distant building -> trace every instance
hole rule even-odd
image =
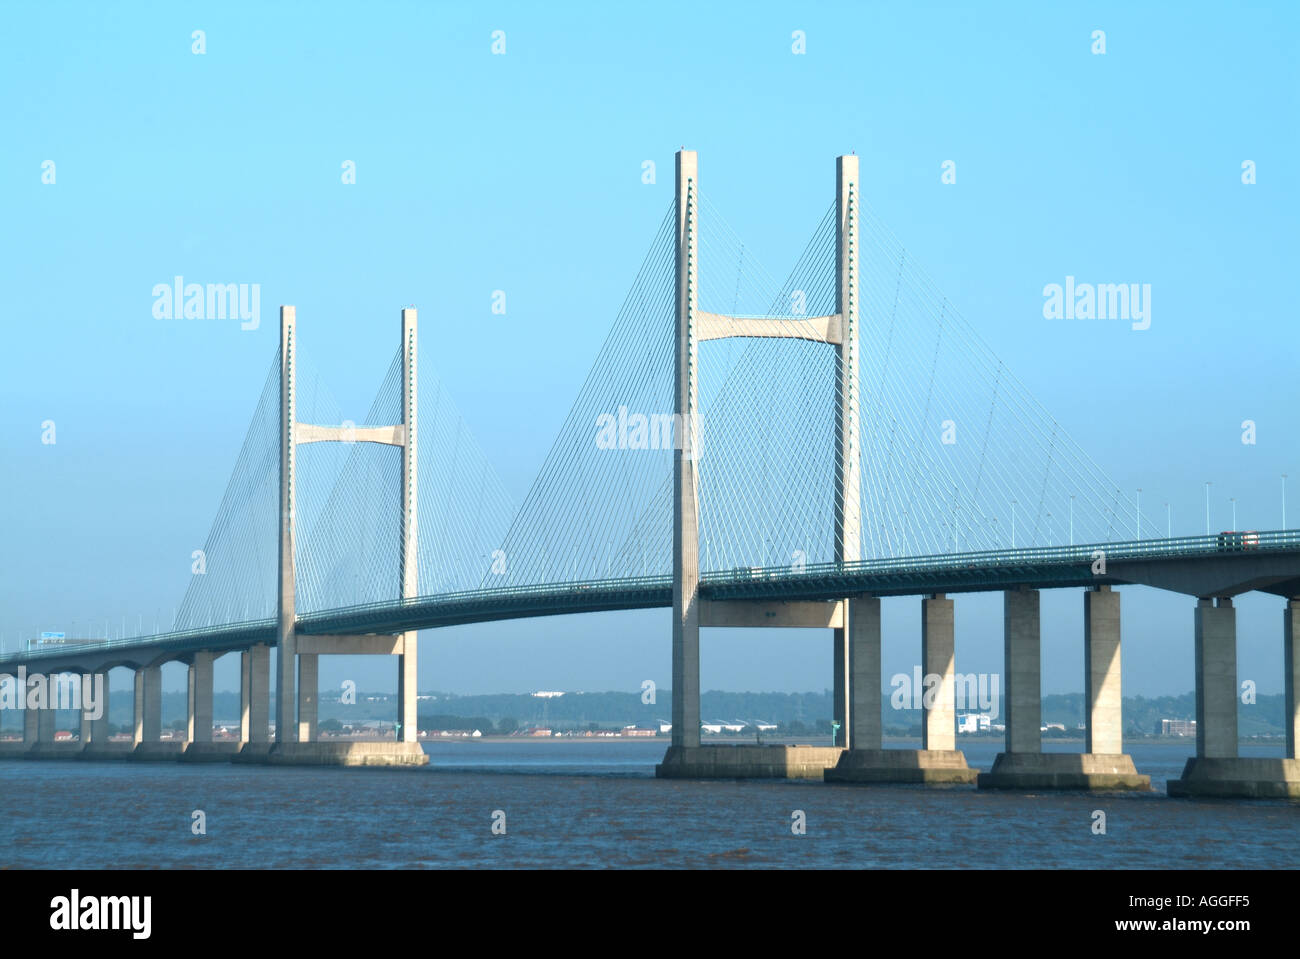
[[[1046,732],[1052,730],[1056,730],[1064,732],[1065,728],[1064,724],[1058,723],[1047,723],[1039,727],[1041,732]]]
[[[552,731],[547,728],[533,728],[528,731],[526,735],[537,737],[552,737]]]
[[[1196,720],[1171,719],[1162,719],[1157,722],[1155,733],[1159,736],[1196,736]]]
[[[633,725],[622,728],[621,735],[625,737],[655,737],[658,733],[658,729],[653,727],[641,727]]]
[[[957,732],[972,734],[991,729],[991,719],[987,714],[971,713],[957,715]]]
[[[561,697],[566,694],[562,691],[538,691],[531,694],[534,698],[554,698]]]

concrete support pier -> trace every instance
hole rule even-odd
[[[241,653],[241,716],[240,755],[249,761],[255,757],[265,758],[271,746],[270,733],[270,699],[271,677],[269,646],[258,644]]]
[[[102,711],[100,717],[88,721],[90,735],[80,752],[80,758],[89,760],[100,759],[123,759],[128,757],[134,748],[134,743],[116,742],[109,742],[109,713],[111,701],[110,676],[108,670],[94,675],[102,678]],[[83,712],[83,731],[88,723]]]
[[[979,788],[1043,790],[1138,790],[1150,788],[1150,777],[1138,774],[1130,756],[1123,753],[1122,738],[1120,644],[1120,596],[1105,586],[1084,593],[1086,699],[1088,711],[1087,752],[1043,753],[1041,735],[1041,640],[1040,595],[1037,590],[1018,589],[1005,592],[1004,645],[1006,684],[1006,750],[997,756],[990,772],[979,774]]]
[[[854,684],[854,714],[857,724],[850,748],[843,752],[834,768],[825,770],[825,782],[850,783],[905,783],[934,785],[973,784],[978,772],[969,767],[963,752],[955,748],[955,710],[954,706],[955,642],[954,602],[940,594],[922,600],[922,673],[937,685],[932,706],[923,710],[922,735],[923,749],[882,749],[881,728],[881,635],[879,599],[858,599],[850,623],[852,629],[851,656]]]
[[[29,684],[35,679],[38,688],[44,683],[45,693],[43,700],[37,697],[38,708],[26,711],[25,717],[31,715],[34,721],[35,740],[22,754],[26,759],[76,759],[82,749],[78,743],[70,741],[55,743],[56,725],[56,704],[71,702],[72,697],[79,696],[77,689],[78,679],[69,675],[65,682],[59,674],[46,674],[37,678],[29,675]],[[25,725],[25,740],[27,737],[27,729]]]
[[[188,669],[187,684],[187,741],[191,743],[211,743],[213,735],[213,654],[209,652],[196,652]]]
[[[298,742],[313,742],[317,741],[319,681],[319,656],[315,654],[307,654],[299,653],[298,658]]]
[[[194,762],[228,761],[242,746],[237,742],[213,742],[213,653],[206,651],[195,652],[188,674],[187,743],[180,757],[181,761]]]
[[[405,634],[403,641],[403,653],[398,656],[398,713],[396,734],[399,741],[406,743],[418,743],[417,646],[418,631],[410,631]]]
[[[1168,796],[1179,797],[1300,798],[1300,759],[1296,759],[1294,733],[1296,600],[1289,600],[1283,612],[1284,657],[1288,729],[1287,756],[1283,758],[1242,758],[1238,757],[1236,635],[1235,609],[1230,598],[1221,597],[1214,601],[1208,598],[1198,599],[1194,621],[1195,633],[1197,728],[1197,755],[1186,762],[1181,778],[1167,781]]]
[[[137,669],[135,684],[135,747],[129,757],[134,760],[153,760],[176,759],[183,751],[186,744],[178,740],[163,742],[161,738],[161,665],[152,665]]]

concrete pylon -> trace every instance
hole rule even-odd
[[[296,481],[296,398],[295,379],[296,357],[296,307],[281,305],[280,374],[280,454],[279,487],[278,586],[277,596],[276,743],[296,742],[298,730],[296,682],[297,653],[295,596],[294,515]]]
[[[417,312],[413,307],[401,310],[401,337],[403,361],[403,412],[404,440],[402,448],[401,519],[399,554],[400,594],[404,600],[418,596],[418,492],[417,473],[418,455],[418,413],[417,368],[418,349]],[[402,650],[398,657],[398,737],[401,742],[418,743],[418,631],[410,630],[403,635]]]
[[[700,747],[698,489],[695,465],[698,438],[696,434],[698,346],[694,324],[698,308],[698,163],[696,151],[680,150],[676,155],[676,273],[675,414],[680,437],[673,452],[674,474],[672,650],[672,719],[671,742],[674,748],[694,749]]]
[[[267,750],[258,745],[259,731],[265,728],[260,713],[266,701],[259,685],[264,647],[252,646],[241,666],[241,734],[248,737],[235,761],[322,765],[425,765],[429,758],[419,746],[416,709],[417,632],[408,630],[390,650],[399,656],[399,721],[402,726],[401,740],[395,743],[318,742],[317,737],[320,635],[300,639],[296,632],[295,551],[296,448],[299,444],[317,442],[368,442],[402,447],[401,596],[406,599],[418,595],[417,528],[418,483],[417,478],[416,309],[402,310],[403,390],[403,423],[359,428],[297,422],[295,376],[296,360],[295,307],[281,306],[281,444],[278,599],[276,635],[277,646],[275,743]],[[334,635],[328,652],[369,652],[374,636]]]
[[[856,154],[836,158],[836,313],[840,319],[840,335],[836,350],[835,374],[836,382],[833,440],[836,452],[836,475],[834,521],[835,561],[842,563],[857,562],[861,557],[861,509],[859,389],[857,264],[858,254],[859,163]],[[845,614],[849,620],[833,634],[834,718],[840,732],[836,746],[852,747],[854,695],[849,636],[853,627],[853,603],[845,601]],[[878,678],[874,684],[879,693]]]

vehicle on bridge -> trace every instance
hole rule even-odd
[[[1223,531],[1218,534],[1217,545],[1220,550],[1232,551],[1259,548],[1259,535],[1257,531]]]

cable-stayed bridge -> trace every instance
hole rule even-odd
[[[420,374],[416,310],[401,311],[398,347],[363,424],[343,421],[325,386],[302,360],[294,307],[281,308],[281,338],[232,474],[172,629],[165,634],[24,650],[0,660],[0,669],[23,672],[24,754],[52,755],[53,710],[32,703],[56,673],[102,674],[119,665],[135,670],[135,756],[358,764],[420,764],[415,689],[418,629],[511,618],[652,607],[672,608],[673,736],[661,776],[809,775],[844,781],[975,782],[976,774],[956,747],[953,593],[996,590],[1006,593],[1007,748],[981,786],[1139,789],[1149,784],[1122,749],[1118,584],[1144,584],[1196,596],[1197,757],[1170,791],[1252,795],[1299,795],[1296,618],[1300,605],[1300,531],[1237,532],[1176,539],[1163,534],[1031,396],[920,269],[863,198],[856,155],[837,158],[834,196],[794,267],[781,281],[766,273],[701,190],[695,152],[678,153],[676,192],[629,292],[531,488],[517,508],[438,381]],[[702,626],[762,626],[832,628],[836,735],[834,747],[716,747],[700,745],[699,632]],[[1251,589],[1284,596],[1288,759],[1251,761],[1237,757],[1235,595]],[[1038,589],[1084,588],[1088,747],[1080,756],[1041,752]],[[399,731],[396,743],[322,743],[315,734],[319,655],[395,654],[399,665]],[[922,750],[881,749],[880,596],[921,596],[923,667],[936,692],[926,703]],[[212,659],[228,651],[241,653],[241,741],[212,743]],[[175,659],[189,664],[189,731],[186,743],[160,743],[160,665]],[[108,755],[104,719],[83,719],[82,752]],[[268,703],[275,688],[274,743]]]

